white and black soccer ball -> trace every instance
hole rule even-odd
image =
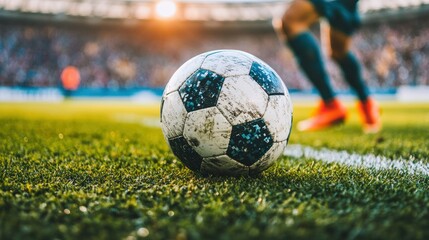
[[[282,80],[274,70],[261,60],[252,55],[245,52],[234,50],[219,50],[201,54],[184,63],[172,76],[163,93],[161,107],[161,126],[165,137],[172,151],[189,169],[218,175],[251,175],[259,173],[270,167],[282,153],[288,141],[291,130],[292,120],[292,106],[289,94]]]

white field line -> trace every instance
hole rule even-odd
[[[317,149],[310,147],[297,144],[292,144],[287,146],[283,155],[295,158],[301,158],[303,157],[327,163],[336,163],[352,167],[365,168],[378,171],[385,170],[395,170],[405,174],[416,175],[424,175],[429,176],[429,165],[421,161],[411,160],[413,159],[407,160],[402,158],[396,159],[390,159],[383,156],[378,156],[371,154],[362,155],[355,153],[349,153],[345,151],[332,150],[327,148]]]
[[[327,163],[336,163],[352,167],[365,168],[379,171],[384,170],[396,170],[402,173],[414,175],[424,175],[429,176],[429,165],[420,160],[411,159],[407,160],[402,158],[396,159],[390,159],[383,156],[378,156],[371,154],[362,155],[355,153],[349,153],[346,151],[341,151],[324,148],[318,150],[311,147],[298,144],[289,144],[284,151],[285,156],[296,158],[301,158],[303,157]],[[140,123],[149,127],[160,127],[159,118],[151,117],[142,118],[141,116],[134,114],[119,114],[114,116],[114,119],[120,122]]]

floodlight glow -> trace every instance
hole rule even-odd
[[[172,1],[168,0],[161,0],[163,1],[159,1],[156,6],[156,14],[161,18],[170,18],[174,16],[176,12],[177,8],[176,3]]]

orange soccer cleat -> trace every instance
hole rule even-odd
[[[363,122],[363,131],[366,133],[376,133],[380,131],[382,126],[381,121],[380,113],[380,109],[376,101],[371,98],[369,98],[365,101],[359,101],[357,105],[359,113],[360,113],[362,124]]]
[[[302,121],[298,123],[297,127],[299,131],[310,131],[319,130],[339,124],[345,121],[347,115],[347,111],[344,105],[337,99],[334,99],[329,102],[325,102],[321,101],[318,107],[312,117],[308,119]]]

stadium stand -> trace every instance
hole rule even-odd
[[[8,0],[0,0],[1,15],[24,14],[24,18],[32,14],[39,15],[51,15],[56,16],[60,19],[77,17],[90,18],[113,19],[135,19],[146,20],[156,18],[156,5],[158,1],[112,0],[16,0],[12,1]],[[175,19],[189,21],[260,21],[269,20],[274,16],[282,14],[283,8],[290,1],[284,0],[268,0],[260,1],[256,0],[230,1],[226,0],[208,1],[185,0],[176,1],[179,10]],[[429,0],[361,0],[360,8],[363,13],[370,13],[400,11],[404,9],[408,11],[412,9],[419,9],[429,4]]]
[[[290,52],[278,41],[269,23],[284,5],[284,1],[254,2],[250,1],[235,3],[221,2],[204,4],[194,1],[178,2],[179,13],[174,22],[154,21],[156,17],[153,12],[154,2],[140,1],[80,1],[22,0],[10,1],[0,0],[0,16],[3,20],[0,24],[0,86],[53,87],[60,85],[59,77],[63,68],[69,65],[75,65],[81,71],[81,88],[114,88],[163,87],[177,67],[191,57],[202,52],[222,48],[240,49],[254,54],[267,62],[279,73],[291,89],[307,90],[312,87],[301,75]],[[388,89],[403,85],[429,85],[429,27],[425,23],[429,20],[426,9],[428,1],[363,1],[361,7],[367,21],[356,37],[354,47],[364,64],[365,75],[373,89]],[[328,67],[333,76],[336,87],[340,89],[347,88],[333,62],[329,62]],[[228,24],[218,23],[223,21],[231,22]],[[101,7],[112,4],[111,8]],[[130,23],[132,19],[140,21]],[[384,13],[387,18],[380,18]],[[229,13],[235,10],[238,14]]]

